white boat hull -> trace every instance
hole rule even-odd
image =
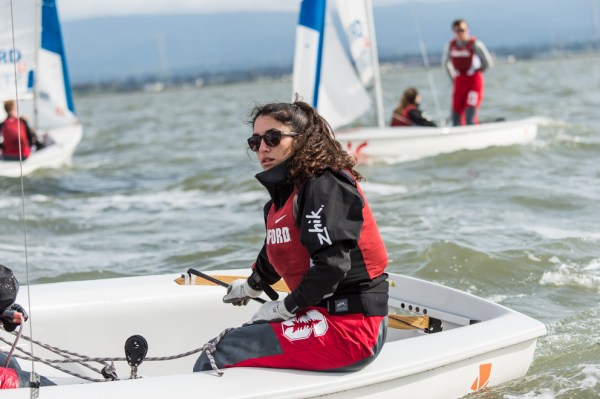
[[[21,171],[21,163],[17,161],[2,161],[0,158],[0,176],[9,177],[20,177],[21,173],[25,176],[30,174],[39,169],[52,168],[59,168],[71,164],[72,156],[82,137],[82,127],[79,123],[67,126],[51,129],[46,132],[42,132],[41,137],[47,134],[46,142],[51,144],[39,151],[33,151],[30,156],[23,162]]]
[[[378,358],[363,370],[352,373],[332,373],[260,368],[227,368],[221,378],[211,372],[191,373],[197,354],[176,360],[143,362],[137,371],[143,378],[129,380],[129,367],[123,361],[116,364],[120,382],[86,382],[37,362],[34,369],[60,385],[40,388],[40,398],[105,398],[109,397],[178,398],[308,398],[324,396],[331,398],[388,398],[392,397],[457,398],[487,386],[493,386],[525,375],[532,361],[537,338],[546,333],[545,325],[522,314],[474,296],[432,283],[391,274],[390,311],[410,306],[427,309],[429,316],[443,319],[443,331],[428,335],[418,330],[389,329],[387,342]],[[247,321],[259,305],[253,302],[244,308],[222,304],[223,287],[201,285],[180,285],[174,282],[177,275],[165,275],[37,285],[22,288],[17,301],[27,308],[28,290],[31,301],[31,318],[36,340],[91,357],[123,357],[124,343],[130,335],[141,334],[149,343],[148,357],[170,356],[198,348],[226,328],[238,326]],[[3,390],[3,398],[29,398],[30,389]],[[100,377],[77,364],[71,364],[69,368],[94,378]],[[46,350],[35,347],[35,355],[45,358],[57,357]],[[29,362],[18,360],[23,369],[32,369]],[[240,270],[218,272],[218,274],[241,274]],[[18,346],[28,349],[29,345],[22,339]],[[13,337],[2,331],[2,337]],[[481,321],[470,325],[470,320]]]
[[[462,150],[477,150],[495,146],[505,146],[528,143],[534,140],[537,135],[538,125],[542,120],[535,117],[512,121],[453,127],[404,127],[366,128],[345,130],[336,132],[336,138],[346,150],[356,155],[361,162],[401,162],[414,160]]]

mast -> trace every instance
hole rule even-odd
[[[383,97],[380,72],[378,57],[377,44],[374,25],[372,2],[371,0],[365,0],[366,13],[369,32],[369,35],[371,39],[371,56],[373,68],[374,86],[374,91],[376,111],[377,125],[381,129],[385,124],[384,120]]]
[[[420,51],[422,56],[423,62],[426,69],[429,83],[431,91],[432,91],[433,99],[438,119],[441,127],[445,126],[445,122],[441,112],[441,108],[439,103],[438,96],[436,88],[431,71],[428,53],[421,33],[420,26],[415,15],[413,7],[411,5],[411,14],[417,35],[418,35]]]
[[[317,58],[315,68],[316,68],[313,92],[313,106],[316,110],[318,106],[319,93],[321,76],[323,53],[323,48],[327,9],[327,0],[322,0],[317,2],[317,11],[313,17],[316,29],[319,32]]]
[[[171,74],[169,70],[169,66],[167,53],[167,49],[166,38],[164,34],[157,34],[157,44],[159,60],[160,70],[161,79],[163,84],[171,83]]]
[[[35,41],[34,46],[34,64],[35,62],[33,77],[33,120],[34,130],[38,132],[39,126],[38,104],[39,96],[38,82],[39,72],[39,50],[41,46],[41,14],[42,0],[35,0],[36,5],[35,9],[34,34]]]
[[[600,49],[600,20],[598,16],[598,10],[596,6],[596,2],[595,0],[591,0],[591,4],[592,8],[591,12],[592,16],[593,26],[594,29],[596,42],[594,47],[597,49]]]

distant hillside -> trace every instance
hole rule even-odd
[[[272,13],[251,15],[235,14],[156,16],[97,18],[63,23],[64,36],[71,75],[74,82],[115,78],[125,78],[129,76],[170,71],[175,73],[189,70],[208,71],[236,69],[246,66],[250,68],[271,65],[289,64],[293,53],[295,14]],[[161,47],[166,55],[161,59]]]
[[[271,13],[235,13],[97,18],[67,22],[62,26],[73,83],[97,82],[111,80],[121,80],[140,75],[167,75],[196,74],[271,68],[291,70],[297,14],[275,12]],[[463,17],[470,22],[473,34],[484,41],[491,51],[527,46],[547,46],[561,48],[572,42],[591,42],[600,40],[593,24],[589,0],[573,0],[569,1],[545,0],[472,0],[462,1],[376,7],[374,12],[380,57],[385,60],[419,52],[419,41],[411,11],[416,16],[428,53],[438,54],[450,36],[450,23],[454,18]]]

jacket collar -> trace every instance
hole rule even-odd
[[[285,203],[294,190],[293,185],[288,181],[287,176],[288,162],[284,161],[270,169],[259,173],[255,177],[267,190],[276,207],[281,208]]]

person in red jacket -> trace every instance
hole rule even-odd
[[[420,103],[420,95],[416,88],[411,87],[405,90],[399,104],[393,112],[390,124],[392,126],[422,126],[435,127],[437,126],[428,115],[419,109]]]
[[[2,142],[0,146],[2,153],[1,159],[9,161],[14,161],[25,160],[30,156],[32,148],[39,150],[45,147],[43,143],[39,141],[37,137],[28,124],[25,118],[17,116],[16,104],[12,99],[4,102],[4,108],[7,115],[6,119],[0,124],[0,137],[2,137]]]
[[[355,161],[336,141],[331,127],[309,104],[297,100],[292,103],[271,103],[256,107],[251,114],[252,135],[248,140],[249,148],[254,151],[263,171],[255,176],[272,197],[264,207],[266,238],[253,266],[250,277],[233,281],[223,299],[225,303],[244,305],[261,294],[266,286],[283,279],[292,292],[283,299],[263,304],[248,323],[225,334],[218,343],[213,354],[216,367],[266,367],[326,371],[353,371],[363,368],[377,357],[385,341],[388,308],[387,253],[369,205],[358,183],[363,177],[354,169]],[[204,352],[194,365],[194,371],[211,370],[210,358]]]
[[[483,72],[494,65],[492,58],[483,42],[470,35],[467,22],[462,19],[457,19],[452,24],[452,30],[455,36],[445,47],[442,58],[442,64],[446,69],[453,82],[452,111],[452,119],[453,125],[469,125],[478,123],[478,111],[483,98],[484,86]]]

